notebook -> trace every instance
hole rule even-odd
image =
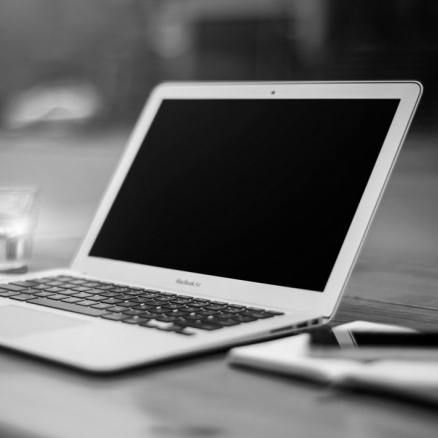
[[[438,405],[438,362],[433,359],[430,351],[426,353],[419,348],[420,355],[407,357],[383,352],[382,356],[378,359],[366,360],[356,357],[355,359],[332,355],[329,357],[315,356],[311,344],[311,334],[306,333],[285,338],[231,349],[228,355],[228,362],[233,365],[248,367],[270,372],[283,374],[295,378],[314,381],[338,389],[357,389],[382,395],[395,396],[399,399],[425,404],[435,407]],[[336,340],[344,340],[349,331],[384,332],[416,332],[414,330],[399,326],[373,323],[362,321],[356,321],[338,326],[333,329]],[[427,353],[427,360],[422,356]]]
[[[410,124],[422,92],[421,84],[414,82],[314,83],[266,83],[170,83],[157,86],[148,100],[71,267],[22,276],[0,284],[0,342],[3,346],[93,372],[111,372],[283,335],[328,322],[336,310],[368,228]]]

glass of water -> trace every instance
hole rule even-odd
[[[0,188],[0,272],[13,271],[27,266],[30,257],[33,237],[37,220],[38,189],[32,188]]]

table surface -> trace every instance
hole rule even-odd
[[[423,437],[436,436],[438,421],[436,410],[393,398],[361,393],[342,391],[305,381],[227,365],[223,351],[136,370],[110,377],[96,377],[23,355],[0,349],[0,437],[54,438],[73,437],[252,437]],[[371,321],[397,323],[419,329],[436,329],[438,310],[438,202],[438,150],[435,145],[436,135],[413,135],[408,137],[362,251],[334,323],[363,319]],[[103,134],[59,134],[55,137],[42,134],[15,137],[0,135],[0,185],[37,184],[43,192],[40,220],[30,271],[68,265],[82,234],[91,217],[123,147],[127,132],[112,132]]]

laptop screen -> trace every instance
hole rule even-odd
[[[398,99],[331,99],[219,100],[197,99],[193,100],[163,100],[90,251],[90,256],[228,278],[323,292],[399,104]]]

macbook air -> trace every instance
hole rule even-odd
[[[416,82],[310,83],[265,83],[171,83],[158,86],[152,93],[140,117],[71,267],[20,276],[0,284],[0,345],[93,372],[110,372],[292,333],[328,322],[333,317],[413,116],[423,88]]]

